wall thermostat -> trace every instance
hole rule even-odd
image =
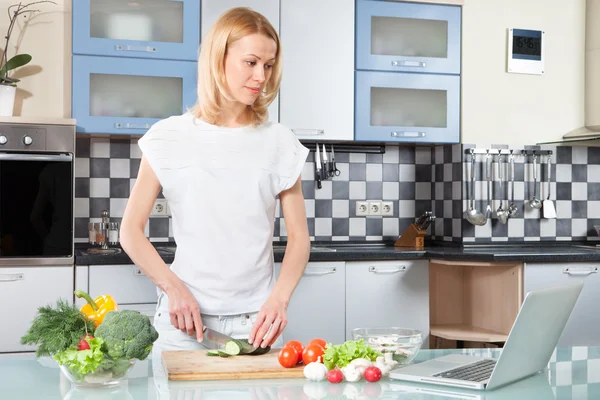
[[[544,38],[545,32],[540,30],[514,29],[509,29],[507,49],[507,72],[510,73],[536,74],[540,75],[544,74]]]

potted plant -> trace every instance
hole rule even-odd
[[[30,8],[33,6],[42,3],[49,3],[56,4],[54,1],[44,0],[24,4],[20,2],[12,5],[8,7],[9,23],[5,40],[4,50],[0,62],[0,116],[13,116],[14,103],[16,92],[16,85],[20,80],[10,76],[10,72],[29,63],[32,59],[32,55],[24,53],[18,54],[8,59],[8,47],[13,30],[19,16],[23,14],[23,18],[28,18],[26,17],[41,10]]]

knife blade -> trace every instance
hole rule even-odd
[[[230,341],[234,341],[241,345],[240,353],[247,353],[251,352],[256,349],[253,345],[247,344],[240,340],[235,339],[205,326],[204,325],[203,330],[204,338],[208,340],[216,342],[224,345]]]
[[[326,151],[325,144],[322,144],[322,152],[323,164],[322,175],[322,179],[327,179],[329,175],[328,162],[327,152]]]
[[[322,188],[321,179],[322,175],[321,162],[319,151],[319,147],[317,143],[316,147],[315,160],[316,171],[315,172],[315,176],[317,183],[317,188],[320,189]]]

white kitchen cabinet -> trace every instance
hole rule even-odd
[[[399,327],[417,329],[423,332],[424,336],[423,348],[428,348],[429,332],[429,266],[427,260],[408,260],[404,261],[372,261],[346,262],[346,340],[352,340],[352,330],[356,328]]]
[[[344,262],[310,262],[307,266],[305,272],[294,293],[287,310],[288,323],[282,335],[284,342],[295,339],[305,344],[313,338],[321,338],[334,344],[343,343],[345,339],[345,273]],[[275,263],[275,272],[278,279],[281,269],[281,263]]]
[[[119,305],[124,304],[156,303],[158,296],[156,286],[152,280],[145,275],[141,269],[134,265],[91,265],[89,268],[89,293],[92,298],[105,294],[111,295]]]
[[[265,16],[277,31],[279,34],[279,0],[203,0],[201,6],[201,42],[205,35],[212,25],[218,18],[221,14],[230,9],[236,7],[248,7],[260,13]],[[268,109],[269,113],[269,121],[275,122],[279,122],[279,97],[276,97]]]
[[[544,288],[581,281],[585,284],[558,343],[558,347],[585,346],[600,346],[600,314],[597,307],[600,303],[600,263],[582,263],[526,263],[524,271],[524,292]]]
[[[13,267],[0,269],[0,303],[4,306],[0,307],[0,320],[2,324],[0,331],[0,353],[11,352],[34,351],[36,346],[24,346],[20,344],[20,339],[28,330],[33,319],[37,314],[39,307],[49,305],[55,307],[58,299],[62,298],[72,304],[74,286],[73,281],[74,270],[72,266],[46,266],[44,267]]]
[[[281,2],[281,37],[283,53],[283,75],[280,92],[280,123],[294,131],[299,139],[312,140],[347,140],[352,141],[354,137],[354,35],[355,26],[354,15],[355,6],[354,1],[342,0],[286,0]]]

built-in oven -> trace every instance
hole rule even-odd
[[[61,125],[6,124],[0,122],[0,266],[74,265],[74,184],[75,130],[73,126]]]

